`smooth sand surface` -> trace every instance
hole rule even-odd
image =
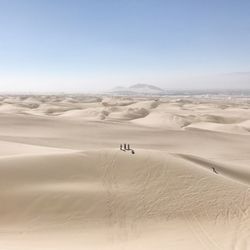
[[[0,250],[38,250],[127,249],[157,250],[174,249],[206,250],[215,249],[246,250],[250,248],[250,115],[248,99],[220,97],[202,98],[167,97],[161,98],[73,96],[1,96],[0,100]],[[135,152],[119,150],[120,143],[129,143]]]

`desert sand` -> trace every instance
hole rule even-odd
[[[1,95],[0,101],[0,250],[97,250],[102,249],[141,250],[204,250],[246,250],[250,248],[250,99],[237,97],[175,97],[121,97],[70,95]],[[129,143],[136,153],[120,150],[120,143]]]

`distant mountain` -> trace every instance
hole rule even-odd
[[[132,85],[129,87],[115,87],[115,88],[111,90],[111,93],[123,95],[136,95],[140,94],[145,95],[161,95],[167,92],[164,91],[164,90],[156,86],[148,84],[134,84],[136,85]]]
[[[141,89],[139,90],[143,89],[147,89],[155,91],[162,91],[160,92],[164,91],[164,90],[160,88],[153,85],[145,84],[134,84],[136,85],[132,85],[128,88],[133,89]]]

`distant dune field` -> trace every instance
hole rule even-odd
[[[7,250],[72,250],[127,249],[156,250],[175,249],[205,250],[216,249],[245,250],[250,248],[250,103],[247,99],[222,97],[130,97],[55,95],[2,95],[0,101],[0,249]],[[122,143],[129,143],[135,153],[119,150]]]

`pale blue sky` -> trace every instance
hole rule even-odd
[[[153,84],[167,88],[177,88],[250,87],[250,0],[244,0],[235,1],[227,0],[116,0],[0,0],[0,91],[86,91],[112,87],[118,85],[128,85],[140,82]]]

